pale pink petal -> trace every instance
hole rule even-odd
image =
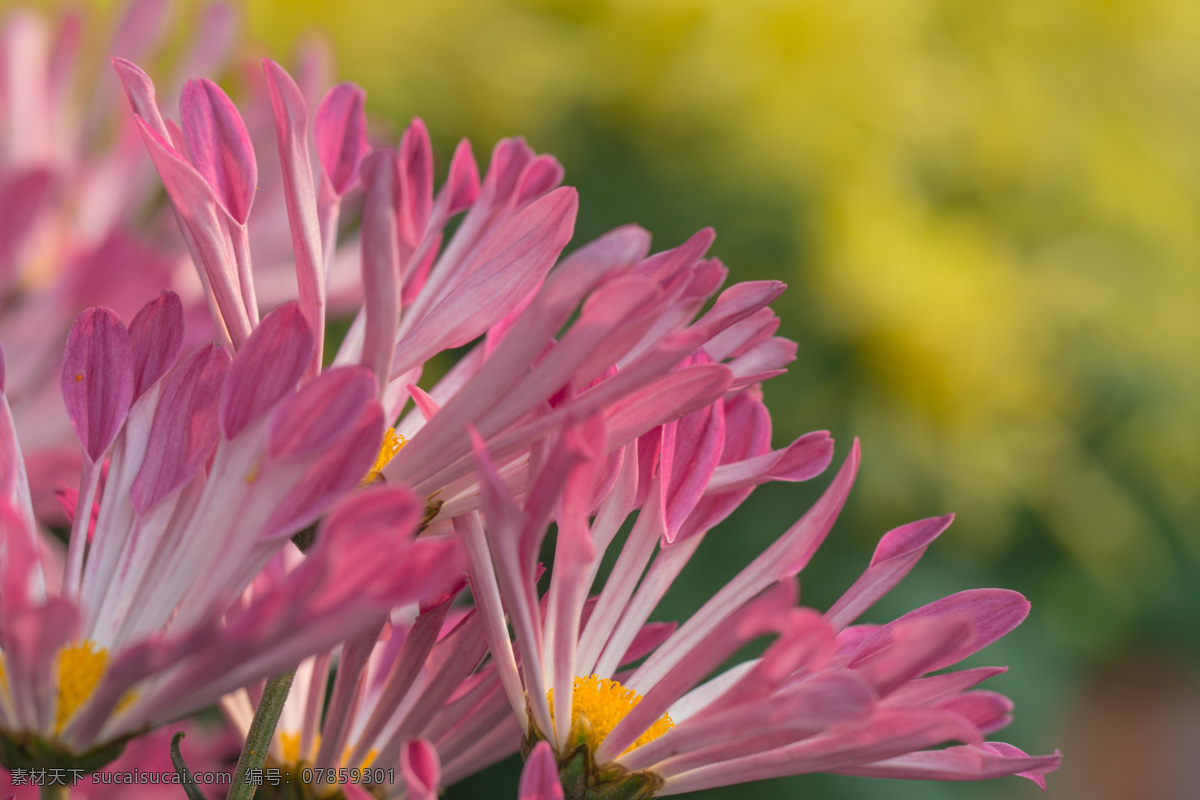
[[[564,796],[558,773],[558,768],[553,751],[548,742],[540,741],[535,745],[528,758],[522,771],[519,788],[519,800],[563,800]]]
[[[397,225],[400,199],[395,156],[388,150],[378,150],[364,161],[361,172],[365,192],[362,227],[362,271],[364,298],[364,330],[360,362],[374,372],[382,388],[388,384],[400,315],[401,261]]]
[[[233,361],[223,388],[219,411],[222,430],[226,439],[232,439],[250,422],[264,413],[295,388],[309,366],[315,349],[314,337],[297,304],[293,301],[265,316]]]
[[[227,95],[212,81],[206,79],[190,80],[185,84],[181,99],[181,115],[183,134],[189,160],[212,188],[226,212],[240,225],[246,225],[257,185],[257,167],[252,144],[239,112]]]
[[[401,772],[408,797],[414,800],[437,800],[441,774],[441,768],[436,749],[426,739],[418,739],[407,742],[401,749]]]
[[[964,591],[941,599],[908,613],[887,625],[883,626],[862,642],[852,656],[851,666],[874,658],[879,651],[887,646],[891,638],[891,630],[900,625],[916,620],[962,617],[970,619],[975,633],[959,646],[927,666],[925,671],[936,670],[956,663],[1002,637],[1022,622],[1029,613],[1030,603],[1017,592],[999,589],[978,589]]]
[[[849,455],[828,489],[804,516],[773,544],[720,590],[680,628],[672,638],[647,659],[629,681],[636,687],[652,687],[713,629],[738,608],[768,586],[784,577],[795,575],[805,566],[830,529],[850,490],[859,463],[859,448],[856,440]]]
[[[190,481],[207,462],[219,437],[216,409],[221,390],[231,359],[226,350],[211,344],[196,351],[182,361],[165,380],[151,427],[142,464],[132,485],[129,496],[134,508],[143,514]]]
[[[822,672],[807,682],[723,711],[703,719],[691,719],[677,726],[652,742],[619,759],[619,764],[628,769],[649,769],[665,778],[711,763],[768,751],[820,734],[837,725],[850,724],[856,719],[867,716],[874,704],[874,691],[850,672]]]
[[[761,635],[780,631],[787,622],[789,612],[798,598],[798,583],[794,578],[779,582],[723,618],[698,641],[683,652],[657,681],[643,683],[642,699],[613,729],[596,750],[595,755],[597,763],[603,764],[614,759],[628,747],[664,713],[683,694],[714,670],[742,646]],[[633,688],[634,681],[625,682],[626,687]],[[663,646],[668,647],[676,637]]]
[[[487,247],[472,259],[480,265],[459,280],[424,312],[397,344],[391,372],[399,373],[425,361],[435,353],[468,343],[497,322],[543,278],[571,237],[578,202],[575,190],[565,187],[541,198],[520,211],[501,229],[492,235]]]
[[[846,627],[903,579],[924,553],[926,548],[953,522],[953,514],[910,523],[892,530],[881,538],[867,570],[827,613],[826,617],[832,625],[839,629]]]
[[[128,332],[119,317],[113,311],[103,308],[93,308],[85,311],[77,318],[69,333],[64,353],[61,377],[61,387],[69,418],[84,451],[92,462],[100,460],[111,445],[124,422],[133,398],[133,355]]]
[[[428,132],[424,123],[420,118],[414,118],[402,137],[398,149],[396,164],[401,200],[397,216],[400,239],[410,248],[415,249],[423,237],[430,215],[433,199],[433,154]]]
[[[343,82],[330,88],[315,111],[313,125],[313,131],[318,157],[324,177],[337,195],[342,195],[355,185],[358,179],[360,163],[369,151],[366,133],[365,104],[366,95],[362,88],[350,82]]]
[[[986,742],[981,745],[962,745],[934,751],[913,752],[893,758],[836,770],[841,774],[881,778],[927,780],[978,780],[1016,774],[1033,781],[1044,791],[1046,787],[1045,775],[1058,769],[1061,763],[1059,752],[1046,756],[1029,756],[1014,746],[999,742]]]
[[[316,203],[316,193],[308,147],[307,130],[307,109],[301,92],[287,72],[274,61],[265,58],[263,64],[271,101],[283,174],[284,191],[291,231],[301,310],[315,338],[316,345],[307,374],[311,376],[320,370],[324,336],[325,302],[325,282],[321,234]]]
[[[184,332],[183,309],[178,295],[173,292],[164,290],[158,297],[145,305],[135,316],[129,326],[134,376],[134,399],[138,398],[171,368],[181,349]]]
[[[824,736],[769,751],[709,764],[667,779],[658,795],[665,796],[774,777],[815,772],[841,771],[859,764],[889,758],[950,741],[979,742],[977,732],[956,714],[933,709],[877,710],[871,724],[834,736]]]
[[[315,454],[335,446],[355,423],[377,393],[377,385],[372,374],[364,368],[349,365],[327,371],[282,400],[272,415],[268,428],[268,455],[274,459],[298,458]]]

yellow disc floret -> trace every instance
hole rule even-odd
[[[96,646],[94,642],[84,640],[64,647],[59,653],[58,664],[59,688],[55,730],[59,731],[83,703],[89,699],[99,683],[106,665],[108,654],[104,648]]]
[[[383,469],[390,461],[404,446],[407,442],[405,438],[393,429],[387,428],[379,453],[371,469],[363,479],[361,483],[365,485],[370,483],[378,477]]]
[[[617,681],[591,675],[575,678],[572,699],[571,727],[574,728],[580,717],[586,719],[591,727],[591,734],[588,739],[589,748],[594,752],[615,727],[643,698],[635,692],[625,688]],[[674,724],[669,715],[664,714],[629,747],[626,752],[654,740],[672,728]],[[553,721],[553,689],[547,695]]]

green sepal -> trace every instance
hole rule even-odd
[[[586,718],[579,718],[572,729],[567,743],[569,750],[558,758],[559,776],[565,800],[650,800],[663,785],[663,779],[651,772],[630,772],[612,763],[597,767],[589,745],[592,729]],[[530,731],[522,741],[520,750],[522,758],[526,759],[537,742],[546,738],[530,721]]]

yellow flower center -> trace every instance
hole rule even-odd
[[[369,484],[379,477],[382,470],[405,445],[408,441],[393,429],[387,428],[379,453],[372,467],[362,481],[362,485]]]
[[[573,729],[581,717],[586,719],[591,727],[587,745],[594,752],[616,726],[643,698],[635,692],[625,688],[617,681],[590,675],[586,677],[575,677],[573,687],[571,725]],[[629,747],[624,752],[628,752],[657,738],[672,728],[674,724],[669,715],[665,713]],[[550,705],[551,718],[553,722],[553,688],[546,694]]]
[[[300,750],[300,741],[301,735],[299,731],[282,731],[277,733],[281,745],[283,761],[286,765],[298,766],[303,762],[307,763],[307,759],[302,757]],[[370,750],[357,768],[361,770],[369,767],[377,755],[377,750]],[[345,768],[353,747],[349,746],[344,749],[341,766]],[[319,749],[321,740],[320,734],[316,734],[313,738],[312,749],[314,753]]]
[[[60,651],[58,661],[59,689],[55,730],[60,731],[68,720],[73,716],[81,705],[90,698],[104,673],[108,655],[106,649],[96,646],[94,642],[84,640],[65,647]]]

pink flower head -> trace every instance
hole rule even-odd
[[[110,307],[127,318],[164,286],[178,290],[189,310],[204,294],[187,264],[185,252],[168,229],[164,237],[162,213],[151,213],[157,190],[131,118],[117,103],[120,85],[108,72],[82,58],[92,48],[87,33],[97,26],[80,11],[63,13],[56,21],[26,9],[7,10],[0,21],[0,221],[0,338],[8,357],[5,390],[28,463],[34,505],[40,517],[56,517],[53,493],[58,483],[77,472],[79,456],[64,413],[55,369],[68,329],[81,310],[98,305]],[[237,33],[238,16],[230,5],[216,1],[197,10],[195,34],[173,65],[178,73],[208,74],[222,67]],[[101,50],[133,58],[157,57],[171,26],[170,4],[156,0],[130,0]],[[173,77],[169,83],[173,95],[182,81]]]
[[[676,630],[647,623],[651,613],[707,532],[762,480],[811,478],[829,463],[833,444],[824,433],[805,436],[783,451],[769,451],[769,418],[754,393],[736,393],[626,445],[615,479],[606,473],[608,426],[599,416],[564,430],[532,475],[519,503],[481,445],[477,451],[484,512],[455,518],[471,561],[473,592],[482,609],[502,605],[515,635],[511,644],[504,618],[494,611],[488,641],[512,706],[525,728],[527,747],[542,741],[551,744],[568,798],[583,797],[585,787],[606,783],[632,797],[663,796],[771,777],[817,771],[886,777],[964,780],[1020,773],[1038,783],[1059,764],[1059,755],[1034,757],[983,736],[1006,725],[1012,705],[1004,696],[971,688],[1001,670],[986,668],[927,675],[957,663],[1004,635],[1024,619],[1030,606],[1018,593],[995,589],[973,590],[946,597],[882,626],[850,624],[903,577],[952,519],[948,516],[912,523],[885,534],[867,571],[826,614],[797,606],[799,574],[827,535],[851,488],[859,460],[858,442],[824,494],[804,516]],[[600,561],[619,527],[636,509],[639,513],[600,596],[587,598]],[[549,588],[538,601],[537,555],[549,521],[557,522],[557,541]],[[742,646],[764,635],[775,639],[761,658],[717,671]]]
[[[363,365],[376,376],[386,419],[395,421],[396,456],[381,466],[384,479],[409,486],[426,499],[430,532],[448,532],[454,516],[479,507],[468,425],[475,429],[515,483],[521,482],[536,442],[565,423],[601,411],[612,418],[610,452],[646,431],[780,371],[794,357],[794,344],[772,336],[775,319],[766,306],[784,287],[777,282],[741,283],[722,292],[708,312],[696,317],[722,286],[727,270],[705,254],[714,236],[704,230],[679,247],[647,258],[650,236],[636,226],[618,229],[555,264],[571,235],[577,202],[574,189],[559,186],[563,170],[552,157],[536,155],[521,139],[500,141],[482,181],[469,145],[457,147],[446,182],[434,192],[432,151],[424,124],[415,119],[396,147],[371,150],[364,137],[363,91],[347,83],[333,87],[318,106],[311,125],[320,176],[311,169],[308,107],[302,93],[284,70],[269,60],[263,64],[282,168],[301,313],[321,342],[338,211],[343,196],[360,185],[363,203],[359,266],[364,302],[332,365]],[[212,292],[214,316],[234,350],[257,324],[257,290],[242,239],[255,226],[240,211],[250,206],[254,153],[236,108],[210,84],[183,97],[180,127],[163,119],[148,77],[129,61],[116,60],[116,67],[195,257]],[[443,351],[481,339],[453,370],[427,391],[417,386],[426,361]],[[708,361],[680,363],[705,343],[711,347]],[[464,215],[453,237],[445,237],[445,226],[457,214]],[[314,354],[305,377],[319,373],[320,352]]]
[[[0,729],[8,768],[37,765],[39,753],[54,752],[88,770],[109,761],[127,737],[215,702],[223,694],[285,668],[368,627],[395,606],[444,590],[461,574],[455,542],[414,540],[424,504],[401,488],[373,488],[340,505],[339,498],[362,483],[377,455],[385,427],[374,376],[362,366],[337,367],[300,386],[315,347],[314,338],[295,302],[264,317],[235,357],[211,343],[179,358],[183,321],[179,298],[167,292],[143,308],[128,328],[110,309],[92,308],[82,313],[70,332],[61,375],[65,405],[83,451],[83,476],[60,591],[46,578],[22,463],[6,401],[0,402]],[[301,565],[246,601],[243,591],[297,531],[323,517],[315,545]],[[88,511],[99,501],[90,542]],[[98,476],[107,463],[107,477],[100,493]]]
[[[370,784],[375,796],[400,797],[407,787],[408,797],[435,797],[442,779],[456,780],[515,752],[521,733],[493,667],[485,662],[486,640],[480,615],[474,609],[452,605],[463,583],[414,607],[401,608],[361,636],[348,640],[336,654],[325,653],[300,664],[269,750],[270,762],[291,772],[293,782],[305,781],[303,767],[313,768],[311,784],[335,783],[350,796],[351,784]],[[221,702],[234,726],[244,734],[250,729],[258,689],[229,695]],[[338,667],[328,697],[326,692],[335,655]],[[375,780],[376,775],[390,771],[396,782]]]

